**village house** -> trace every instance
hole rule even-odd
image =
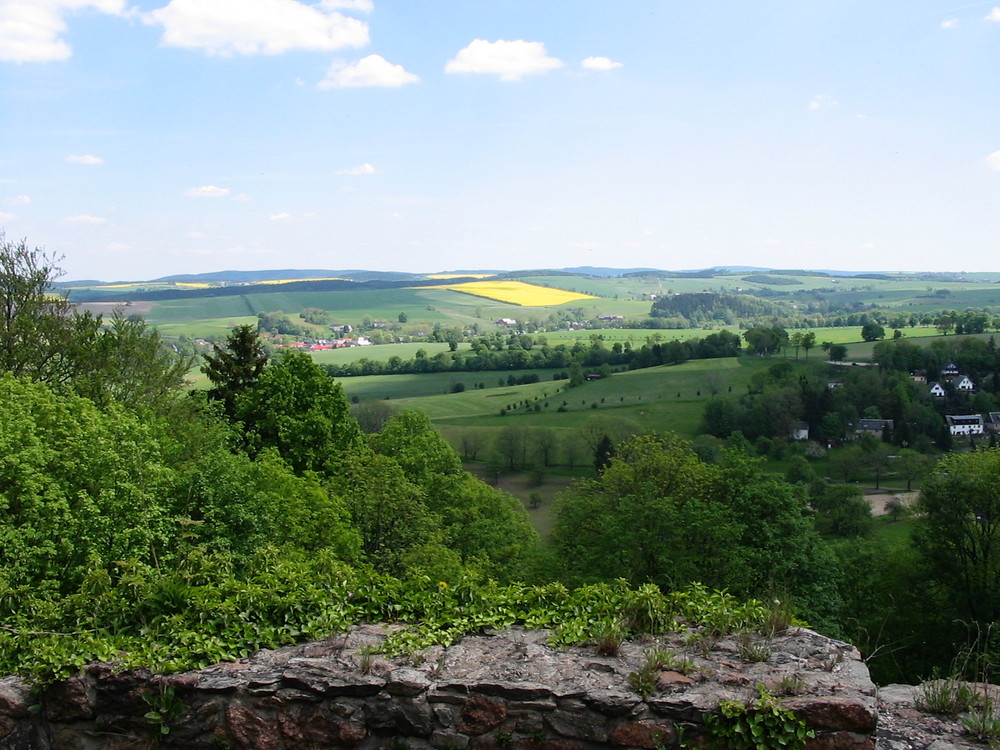
[[[954,387],[958,390],[968,392],[976,390],[974,383],[967,375],[959,375],[953,382]]]
[[[984,420],[979,414],[974,415],[946,415],[946,419],[950,432],[951,436],[967,435],[965,436],[983,435],[985,430]]]
[[[1000,412],[990,412],[985,421],[986,429],[994,433],[1000,432]]]
[[[789,436],[793,440],[809,440],[809,424],[805,421],[797,421],[792,423]]]
[[[855,436],[859,437],[864,434],[870,434],[882,439],[889,433],[891,433],[894,427],[894,421],[890,419],[860,419],[854,431]]]
[[[946,396],[946,391],[943,385],[939,382],[935,382],[930,385],[929,391],[930,395],[935,397],[942,398]]]

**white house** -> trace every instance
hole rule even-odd
[[[938,382],[934,382],[936,383],[932,383],[929,389],[930,395],[942,398],[946,396],[946,392],[942,384]]]
[[[790,438],[793,440],[809,440],[809,424],[805,421],[796,421],[792,423],[790,431]]]
[[[975,384],[967,375],[959,375],[953,382],[956,389],[967,392],[975,390]]]
[[[946,419],[952,436],[965,435],[969,436],[974,435],[984,435],[985,427],[984,421],[980,415],[946,415]]]
[[[948,361],[941,367],[940,374],[944,377],[951,377],[959,375],[959,370],[956,364],[952,361]]]

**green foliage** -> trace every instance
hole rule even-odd
[[[810,503],[816,512],[815,519],[817,530],[821,533],[847,537],[864,535],[871,531],[873,522],[871,507],[858,486],[850,484],[826,485],[810,499]]]
[[[914,531],[914,543],[926,566],[931,583],[942,591],[955,617],[988,623],[1000,619],[1000,588],[996,585],[1000,577],[1000,449],[988,449],[965,454],[951,454],[941,459],[931,474],[925,478],[918,508],[919,514]]]
[[[669,590],[698,579],[713,587],[727,587],[743,596],[760,595],[770,591],[795,591],[814,621],[832,615],[824,588],[832,578],[834,568],[812,530],[801,496],[785,483],[763,476],[759,461],[729,450],[717,465],[701,461],[688,444],[674,437],[648,435],[626,442],[599,478],[575,483],[557,499],[553,542],[570,580],[584,582],[620,577],[635,584],[651,581]]]
[[[921,683],[914,701],[916,707],[920,710],[925,712],[954,718],[970,710],[979,701],[979,694],[965,682],[955,677],[942,678],[936,674],[931,680]]]
[[[175,697],[175,690],[173,685],[161,685],[157,693],[143,695],[143,699],[151,709],[144,716],[153,728],[155,734],[163,736],[168,735],[171,730],[171,724],[178,718],[187,711],[187,706],[181,701]]]
[[[978,696],[977,702],[966,715],[960,718],[963,730],[976,741],[988,744],[992,747],[996,747],[1000,737],[1000,716],[998,716],[996,701],[988,692],[988,687],[984,685],[984,693]]]
[[[297,472],[334,470],[343,456],[362,441],[361,429],[350,416],[349,407],[341,389],[306,353],[286,351],[282,357],[265,368],[256,383],[238,396],[235,407],[236,416],[246,425],[249,445],[256,451],[272,446]]]
[[[59,258],[45,254],[38,248],[29,248],[24,240],[10,242],[0,229],[0,370],[47,382],[57,383],[66,380],[71,375],[74,332],[72,308],[64,296],[50,294],[53,282],[64,273],[57,265]]]
[[[205,356],[205,363],[201,369],[212,383],[212,388],[207,392],[210,398],[222,402],[225,414],[232,418],[235,414],[235,405],[237,397],[247,389],[256,384],[267,363],[267,356],[253,327],[249,325],[242,325],[233,329],[227,339],[224,346],[214,345],[212,353]]]
[[[796,750],[804,747],[807,739],[815,737],[815,732],[807,728],[804,720],[797,718],[792,711],[782,708],[779,701],[762,686],[758,686],[758,698],[749,705],[734,701],[724,701],[720,703],[720,714],[706,717],[705,725],[709,747],[730,750],[773,750],[777,748]]]
[[[154,427],[115,405],[102,413],[87,399],[73,396],[58,397],[42,384],[31,384],[5,374],[0,380],[0,488],[0,580],[13,587],[35,587],[45,590],[65,590],[78,584],[96,560],[107,570],[118,559],[138,558],[145,561],[169,548],[173,529],[167,508],[159,499],[169,484],[169,472],[161,460]]]

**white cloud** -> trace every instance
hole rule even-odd
[[[9,221],[14,220],[17,218],[15,214],[7,212],[0,211],[0,221]]]
[[[293,221],[294,217],[290,214],[286,212],[281,213],[270,216],[270,220],[276,222],[282,222]]]
[[[369,163],[363,163],[363,164],[335,171],[337,175],[343,175],[358,176],[369,175],[373,175],[378,173],[375,167]]]
[[[253,197],[246,193],[240,193],[232,197],[232,200],[238,202],[249,202],[253,201]]]
[[[418,76],[408,72],[402,66],[390,63],[379,55],[368,55],[353,65],[342,62],[334,62],[329,69],[325,78],[317,84],[318,88],[324,89],[333,88],[384,87],[397,87],[419,81]]]
[[[956,29],[959,25],[959,19],[956,19],[948,19],[941,22],[940,28],[948,30],[949,29]]]
[[[73,49],[60,37],[66,30],[65,16],[68,12],[92,9],[106,14],[121,15],[125,9],[125,0],[8,0],[0,3],[0,61],[13,62],[45,62],[69,59]]]
[[[338,10],[338,9],[368,13],[372,11],[374,6],[372,0],[321,0],[317,5],[322,8],[332,10]]]
[[[184,193],[185,197],[196,198],[216,198],[228,196],[231,191],[227,188],[222,188],[212,185],[207,185],[188,189]]]
[[[590,57],[586,58],[581,62],[581,66],[585,69],[594,70],[611,70],[617,68],[623,67],[623,63],[612,61],[609,57],[598,56],[596,57]]]
[[[1000,23],[1000,7],[994,7],[987,16],[984,17],[984,20],[992,22],[996,22]]]
[[[10,197],[3,200],[3,205],[16,206],[30,205],[31,201],[30,197],[26,195],[22,195],[18,196]]]
[[[986,159],[987,164],[993,169],[1000,171],[1000,151],[997,151],[990,154]]]
[[[504,81],[518,81],[526,75],[544,73],[562,66],[563,62],[556,58],[548,57],[544,44],[540,42],[529,42],[522,40],[489,42],[482,39],[476,39],[465,48],[459,51],[455,58],[446,64],[445,73],[476,73],[497,74]]]
[[[840,103],[831,97],[832,96],[820,94],[814,96],[807,107],[811,110],[816,110],[824,108],[833,107],[837,106]]]
[[[94,155],[86,154],[84,155],[71,155],[66,158],[67,162],[85,165],[99,165],[104,164],[104,159]]]
[[[67,217],[66,221],[74,223],[97,225],[107,223],[105,218],[85,214],[75,215],[76,216]]]
[[[365,22],[345,16],[329,8],[328,4],[307,5],[295,0],[171,0],[167,5],[144,15],[145,22],[164,26],[162,45],[200,49],[208,53],[229,56],[235,54],[278,54],[294,49],[327,51],[348,47],[361,47],[369,43],[369,29]]]

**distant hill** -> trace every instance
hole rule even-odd
[[[387,280],[393,281],[420,278],[421,274],[360,270],[298,269],[283,269],[281,270],[237,271],[233,270],[198,274],[184,274],[161,277],[152,281],[167,283],[253,283],[270,281],[324,279],[338,278],[358,281]]]

